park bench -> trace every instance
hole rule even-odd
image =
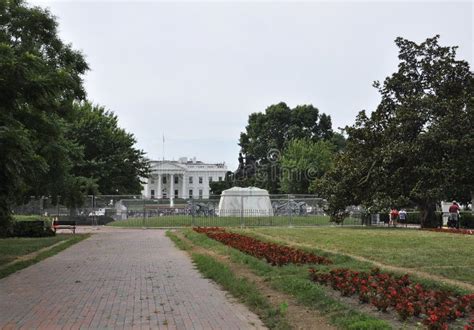
[[[73,220],[60,220],[56,218],[54,218],[52,224],[52,228],[55,233],[57,230],[58,229],[67,229],[72,230],[73,234],[75,234],[76,226],[76,222]]]

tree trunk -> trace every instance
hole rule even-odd
[[[425,203],[427,204],[420,205],[421,215],[421,227],[424,228],[436,228],[441,226],[439,219],[439,218],[436,214],[436,203]]]

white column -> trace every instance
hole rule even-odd
[[[157,198],[161,199],[162,197],[162,175],[160,174],[158,174],[157,179]]]
[[[206,171],[203,177],[203,198],[205,199],[209,199],[210,192],[209,181],[209,173],[207,172]]]
[[[170,202],[170,206],[174,206],[174,200],[173,202],[174,196],[174,176],[172,173],[170,176],[170,190],[169,194]]]
[[[181,194],[181,198],[186,199],[187,197],[187,187],[186,182],[187,178],[185,174],[183,172],[182,177],[182,186],[181,190],[182,190]]]

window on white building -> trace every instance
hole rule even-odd
[[[174,176],[174,184],[178,184],[179,180],[179,177],[178,176]]]
[[[189,178],[189,184],[193,184],[193,178],[191,175]]]
[[[152,189],[151,192],[151,198],[154,198],[155,196],[155,190]]]
[[[193,196],[193,191],[191,188],[189,191],[189,198],[192,198]]]
[[[203,195],[203,191],[201,188],[199,191],[199,198],[201,198],[202,200]]]
[[[163,184],[166,184],[167,182],[167,177],[165,176],[163,176],[162,181]]]
[[[212,182],[213,180],[212,176],[209,177],[209,182]]]
[[[177,198],[178,198],[178,190],[174,190],[174,197]]]
[[[155,180],[151,179],[151,184],[154,184],[155,182]]]
[[[220,175],[218,178],[218,181],[222,181],[222,177]]]
[[[203,177],[199,177],[199,184],[202,184],[203,182]]]

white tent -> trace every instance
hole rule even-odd
[[[223,191],[220,198],[218,214],[219,216],[224,217],[228,216],[259,217],[273,216],[273,210],[269,195],[267,190],[254,187],[249,187],[245,188],[239,187],[234,187]]]

